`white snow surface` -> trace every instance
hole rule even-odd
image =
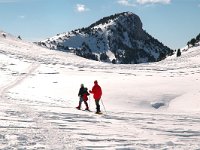
[[[12,36],[4,37],[0,35],[0,148],[5,150],[16,149],[38,150],[42,149],[55,150],[94,150],[119,150],[172,149],[181,150],[185,149],[196,150],[200,148],[200,77],[200,47],[191,48],[179,58],[172,57],[160,62],[155,63],[132,65],[126,65],[108,64],[89,60],[67,53],[45,49],[28,42],[22,41]],[[78,93],[81,82],[91,90],[94,80],[98,80],[103,92],[102,100],[105,107],[100,103],[103,115],[99,115],[95,114],[95,106],[92,94],[89,98],[88,102],[92,112],[80,111],[75,109],[79,102]],[[82,109],[86,108],[83,103]]]

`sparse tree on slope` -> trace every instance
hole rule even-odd
[[[193,40],[192,38],[190,42],[192,46],[195,46],[196,40],[194,37]]]
[[[200,40],[200,33],[199,33],[196,38],[196,41],[199,42]]]
[[[179,48],[177,52],[177,57],[180,57],[181,55],[181,50]]]

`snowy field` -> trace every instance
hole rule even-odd
[[[21,41],[9,35],[6,39],[0,36],[0,143],[0,149],[7,150],[38,150],[42,149],[53,150],[136,150],[147,150],[151,149],[164,150],[172,149],[181,150],[200,150],[200,47],[190,49],[179,58],[172,57],[160,62],[156,63],[133,65],[116,65],[103,63],[89,60],[70,54],[41,48],[33,44]],[[102,115],[95,114],[95,105],[91,94],[89,100],[90,108],[92,112],[81,111],[74,109],[78,104],[78,91],[82,82],[88,89],[92,88],[94,80],[98,80],[103,92],[102,98],[105,108],[101,105]]]

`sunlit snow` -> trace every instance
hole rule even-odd
[[[42,48],[30,43],[19,40],[9,35],[5,38],[0,34],[0,114],[0,149],[29,149],[33,150],[48,149],[56,150],[91,149],[122,149],[159,149],[200,149],[200,127],[199,129],[200,118],[200,47],[191,48],[182,54],[180,58],[171,57],[163,61],[155,63],[132,65],[122,65],[110,64],[84,59],[73,54],[55,51]],[[88,89],[92,88],[94,80],[98,80],[103,92],[102,100],[105,107],[100,102],[103,115],[99,115],[95,114],[95,106],[92,94],[89,98],[89,104],[92,112],[81,111],[74,109],[78,104],[78,91],[82,82]],[[86,108],[83,103],[82,109]]]

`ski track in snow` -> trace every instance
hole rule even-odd
[[[82,76],[87,70],[91,73],[98,72],[105,73],[107,76],[115,73],[124,77],[131,76],[135,77],[140,76],[151,77],[159,74],[164,77],[186,77],[190,75],[195,75],[199,76],[200,72],[200,64],[188,63],[186,67],[184,63],[188,62],[187,56],[180,59],[176,62],[183,64],[169,63],[167,60],[160,63],[156,63],[148,65],[144,64],[140,66],[132,65],[119,65],[115,66],[104,64],[96,66],[96,62],[86,61],[82,57],[78,63],[77,60],[70,59],[71,55],[66,58],[63,53],[56,53],[58,56],[51,57],[55,54],[50,51],[38,54],[34,53],[33,55],[15,51],[16,47],[12,46],[6,50],[7,46],[4,46],[4,50],[0,50],[0,53],[8,59],[10,64],[14,60],[20,60],[29,67],[24,70],[14,70],[4,63],[0,64],[0,71],[5,72],[5,76],[10,75],[11,80],[0,88],[1,99],[0,112],[0,149],[8,150],[13,149],[33,149],[38,150],[42,149],[63,150],[63,149],[70,150],[76,149],[81,150],[85,149],[90,150],[96,149],[100,150],[115,149],[121,150],[126,149],[134,150],[155,149],[159,150],[162,149],[189,149],[196,150],[200,148],[200,130],[198,127],[200,123],[200,119],[199,114],[184,114],[160,112],[114,111],[108,111],[107,114],[97,115],[92,112],[88,112],[75,110],[69,102],[49,96],[47,102],[40,99],[35,99],[13,96],[14,92],[11,90],[18,86],[22,86],[26,80],[30,81],[39,76],[55,76],[60,73],[53,70],[40,72],[40,68],[45,66],[50,68],[50,66],[58,65],[59,67],[73,73],[79,72]],[[190,72],[184,68],[190,68]],[[170,100],[174,97],[169,95]],[[28,48],[32,51],[32,46]],[[194,58],[195,54],[191,53]],[[53,80],[56,84],[58,82]],[[18,65],[13,62],[16,66]]]
[[[14,100],[10,100],[6,95],[6,91],[7,92],[14,87],[18,85],[35,71],[39,66],[39,64],[31,64],[29,68],[24,71],[25,73],[3,87],[0,88],[1,101],[3,101],[5,106],[6,105],[10,105],[10,109],[6,110],[6,114],[5,118],[0,119],[1,120],[6,121],[10,121],[6,119],[10,115],[11,119],[14,116],[15,119],[11,120],[9,125],[5,126],[1,125],[2,130],[3,129],[5,128],[9,129],[4,134],[0,133],[0,144],[7,145],[4,147],[5,146],[1,147],[0,148],[7,149],[19,148],[20,149],[25,149],[29,147],[33,146],[34,150],[35,148],[44,149],[73,149],[74,144],[71,140],[69,136],[64,136],[60,130],[59,130],[49,122],[46,122],[45,118],[41,117],[40,114],[31,108],[26,105],[16,103]],[[28,124],[24,126],[14,126],[15,122],[19,122],[26,123]],[[9,139],[10,138],[15,138],[17,139],[16,143],[11,144],[13,139]],[[71,142],[65,146],[65,141]],[[7,136],[8,138],[7,140],[6,138]],[[24,131],[24,134],[20,134],[23,133]],[[39,145],[41,146],[36,146]]]

